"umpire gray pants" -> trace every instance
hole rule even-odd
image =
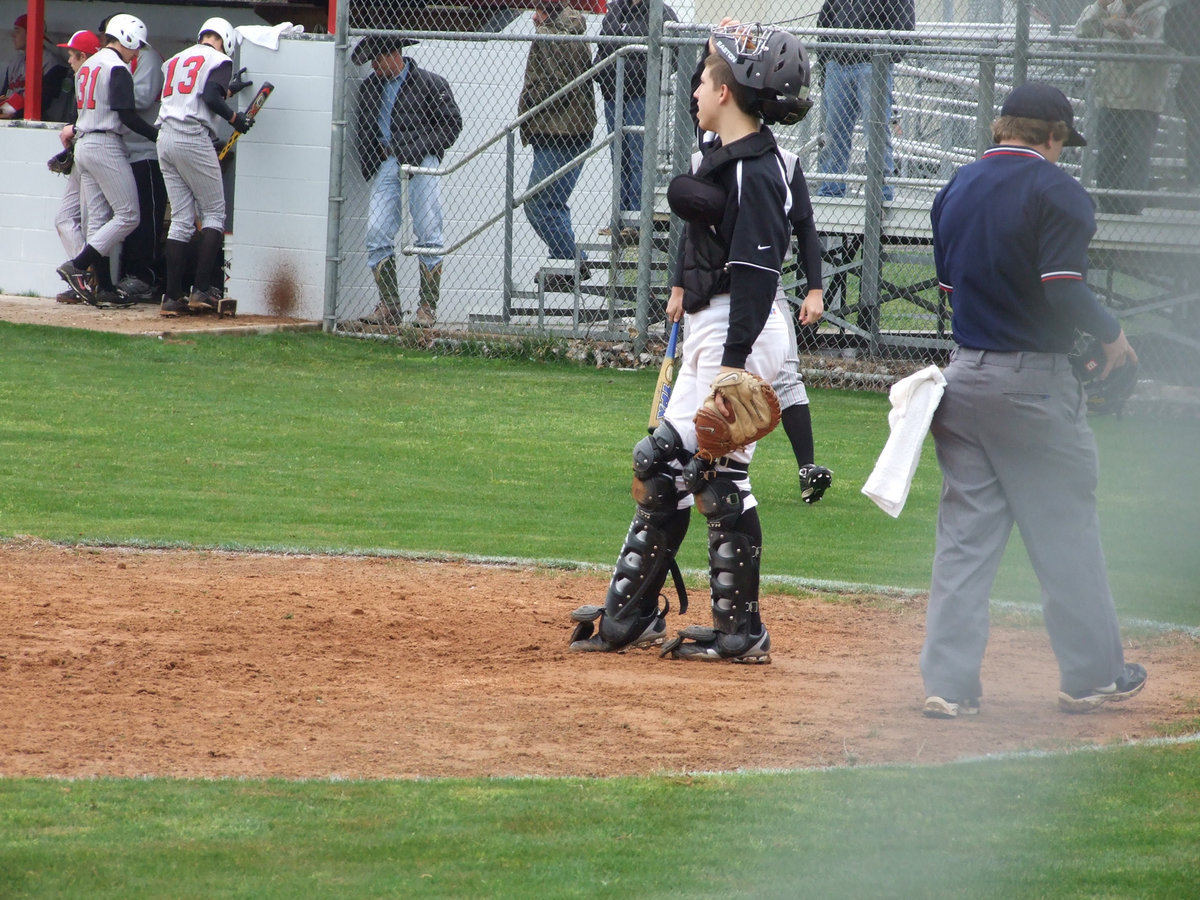
[[[925,640],[920,662],[927,694],[958,699],[983,696],[980,673],[989,627],[989,594],[1015,521],[1042,589],[1044,620],[1060,670],[1060,689],[1072,692],[1110,684],[1121,672],[1124,662],[1117,619],[1102,552],[1095,494],[1099,472],[1097,447],[1086,417],[1086,399],[1065,354],[991,352],[959,348],[944,373],[948,384],[931,426],[943,477]]]

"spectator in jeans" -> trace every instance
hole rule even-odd
[[[596,122],[595,103],[590,83],[584,83],[532,115],[521,127],[522,143],[533,148],[533,163],[528,183],[532,187],[575,159],[591,146]],[[591,51],[586,43],[535,40],[530,47],[518,112],[521,116],[536,107],[564,86],[584,73],[591,65]],[[580,174],[581,164],[575,166],[526,202],[525,209],[530,224],[546,245],[553,264],[574,266],[576,243],[571,221],[569,199]],[[538,0],[533,16],[538,35],[583,35],[587,24],[582,13],[555,0]],[[574,276],[552,273],[542,279],[545,290],[574,291]],[[585,281],[590,274],[586,266],[581,264],[580,277]]]
[[[1096,187],[1144,193],[1149,188],[1151,153],[1158,129],[1159,117],[1165,106],[1169,68],[1168,63],[1114,60],[1099,60],[1096,66],[1095,93],[1098,112],[1095,134],[1097,146]],[[1137,52],[1140,47],[1151,53],[1162,51],[1154,46],[1163,40],[1163,23],[1170,0],[1097,0],[1083,10],[1075,28],[1076,37],[1085,38],[1109,38],[1121,41],[1120,51]],[[1096,201],[1101,212],[1137,215],[1145,206],[1144,196],[1113,197],[1100,193]]]
[[[822,50],[821,55],[823,78],[821,95],[823,108],[825,142],[818,156],[817,168],[821,173],[844,174],[848,169],[855,126],[870,107],[872,55],[870,38],[851,38],[841,39],[830,37],[823,41],[862,43],[862,48]],[[915,27],[914,0],[825,0],[818,16],[818,28],[901,31],[912,31]],[[883,162],[884,178],[893,175],[895,168],[891,128],[885,127],[886,143]],[[890,116],[893,109],[893,66],[902,56],[894,52],[887,70],[885,108]],[[841,197],[847,192],[844,181],[825,181],[818,188],[818,196]],[[883,199],[890,201],[894,195],[892,185],[884,184]]]
[[[1189,187],[1194,188],[1200,185],[1200,64],[1188,64],[1183,66],[1174,94],[1177,111],[1186,119],[1186,180]],[[1164,19],[1164,39],[1171,47],[1188,56],[1200,57],[1200,0],[1182,0],[1168,11]]]
[[[597,65],[618,51],[623,44],[603,40],[605,36],[626,38],[647,36],[649,31],[649,3],[644,0],[612,0],[602,21],[595,59]],[[619,157],[620,207],[622,211],[640,211],[641,203],[644,138],[643,133],[625,133],[610,145],[615,168]],[[644,126],[646,116],[647,62],[645,53],[634,53],[625,57],[622,102],[622,126]],[[617,65],[615,61],[596,76],[603,101],[607,128],[610,134],[616,130],[616,93]],[[622,227],[619,219],[612,226],[622,243],[635,244],[640,236],[636,227]],[[679,21],[672,7],[663,4],[664,21]],[[610,234],[609,229],[601,229],[600,234]]]

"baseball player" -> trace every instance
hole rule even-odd
[[[83,229],[79,166],[72,166],[65,191],[55,218],[55,226],[68,257],[74,257],[83,251],[86,242]],[[75,32],[67,42],[59,45],[67,50],[69,64],[73,72],[77,73],[87,59],[100,49],[100,39],[92,32],[84,30]],[[73,289],[69,288],[55,296],[58,302],[72,304],[83,302]],[[65,150],[73,145],[73,123],[69,123],[60,132],[60,140]],[[76,118],[74,106],[71,111],[71,117]]]
[[[77,119],[69,137],[73,139],[87,226],[87,243],[81,252],[58,268],[58,273],[84,301],[94,305],[129,305],[114,289],[107,257],[137,225],[139,218],[136,186],[122,137],[124,131],[134,131],[154,141],[157,131],[136,114],[130,61],[136,57],[148,34],[145,24],[134,16],[122,14],[111,17],[103,37],[104,47],[88,58],[76,74]],[[94,289],[87,274],[93,268],[97,283]]]
[[[1059,707],[1071,713],[1126,699],[1141,691],[1148,675],[1142,665],[1126,663],[1102,548],[1095,493],[1099,471],[1096,443],[1086,419],[1086,400],[1067,357],[1079,328],[1102,339],[1106,361],[1102,376],[1137,359],[1117,319],[1099,303],[1087,284],[1088,245],[1096,227],[1093,201],[1077,181],[1056,165],[1064,148],[1087,143],[1074,128],[1072,107],[1062,92],[1047,83],[1027,82],[1009,93],[991,132],[996,145],[957,172],[935,198],[931,212],[934,257],[939,284],[952,295],[954,350],[945,373],[946,386],[931,427],[943,476],[924,646],[919,660],[927,694],[923,714],[944,719],[978,713],[991,587],[1015,522],[1042,587],[1044,619],[1060,669]]]
[[[230,123],[238,132],[246,133],[254,122],[243,112],[235,112],[226,102],[231,96],[251,84],[240,76],[234,78],[232,58],[238,37],[232,25],[223,18],[213,17],[201,24],[196,44],[174,55],[163,64],[164,83],[158,119],[158,156],[172,212],[166,245],[166,291],[159,310],[162,316],[172,317],[191,312],[216,312],[224,287],[212,283],[224,236],[226,205],[217,150],[214,145],[220,120]],[[185,300],[183,277],[187,256],[187,246],[199,223],[200,233],[192,295]]]
[[[637,507],[602,608],[587,605],[572,613],[577,624],[570,647],[577,651],[618,651],[630,645],[646,647],[666,636],[665,609],[659,610],[658,598],[688,527],[691,507],[696,504],[707,520],[713,627],[689,627],[663,645],[662,655],[679,659],[769,663],[771,642],[758,610],[758,575],[763,536],[748,474],[754,443],[712,462],[699,455],[694,418],[712,382],[725,373],[746,370],[770,383],[781,368],[787,351],[787,324],[774,300],[791,237],[788,211],[794,200],[774,137],[764,124],[803,113],[809,78],[807,55],[799,40],[788,32],[736,26],[728,18],[713,33],[696,93],[698,126],[717,135],[691,173],[674,178],[667,195],[673,211],[686,221],[684,240],[667,308],[670,321],[686,320],[681,367],[662,425],[635,446],[633,492]]]
[[[126,238],[122,244],[120,264],[121,277],[116,286],[118,293],[140,302],[159,302],[159,295],[154,291],[164,275],[162,236],[167,200],[155,143],[134,132],[123,135],[137,188],[139,207],[139,224]],[[156,122],[163,85],[162,56],[148,43],[144,43],[131,65],[134,86],[135,108],[139,116],[149,124]]]

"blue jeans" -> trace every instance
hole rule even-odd
[[[395,157],[388,157],[374,176],[368,214],[366,239],[368,264],[372,269],[387,257],[395,255],[395,239],[402,223],[402,173]],[[417,246],[441,247],[443,242],[443,225],[439,178],[431,175],[413,175],[408,182],[408,205]],[[432,268],[442,262],[442,256],[420,254],[419,261],[426,268]],[[434,168],[440,164],[436,156],[430,155],[422,159],[422,167]]]
[[[870,96],[872,63],[868,61],[857,63],[842,63],[830,60],[824,63],[823,74],[822,103],[825,116],[824,130],[826,141],[818,156],[818,170],[825,173],[840,174],[847,172],[850,157],[853,133],[856,124],[870,108]],[[886,143],[883,163],[885,180],[894,173],[894,156],[890,123],[885,124]],[[846,192],[846,182],[825,181],[821,184],[817,192],[819,196],[842,197]],[[890,116],[893,107],[893,67],[889,65],[887,73],[887,96],[884,106]],[[882,196],[886,200],[893,200],[893,188],[885,183]],[[868,156],[866,164],[871,165],[872,161]]]
[[[620,147],[620,206],[622,210],[639,210],[641,205],[642,174],[644,146],[644,133],[625,133],[609,147],[616,168],[616,153]],[[646,115],[646,97],[625,98],[622,111],[623,126],[644,126]],[[604,100],[604,108],[606,124],[610,134],[616,129],[615,114],[616,101]]]
[[[548,255],[555,259],[575,259],[576,243],[570,216],[569,198],[576,185],[582,168],[581,164],[572,168],[525,203],[525,212],[530,224],[548,248]],[[528,187],[535,185],[584,152],[591,144],[591,137],[539,136],[529,140],[534,154]]]

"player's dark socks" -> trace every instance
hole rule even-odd
[[[186,242],[174,240],[167,240],[165,244],[164,253],[166,268],[165,293],[167,298],[171,300],[179,299],[183,294],[183,275],[186,264],[187,250],[188,246]]]
[[[805,403],[790,406],[781,412],[781,423],[792,447],[798,466],[811,465],[814,461],[815,452],[809,404]]]
[[[222,232],[217,229],[206,228],[201,230],[197,255],[194,289],[198,292],[207,293],[212,286],[212,274],[216,268],[223,238]]]
[[[99,277],[101,270],[107,266],[107,260],[93,247],[88,243],[81,252],[72,261],[73,265],[81,271],[85,271],[92,267]]]

